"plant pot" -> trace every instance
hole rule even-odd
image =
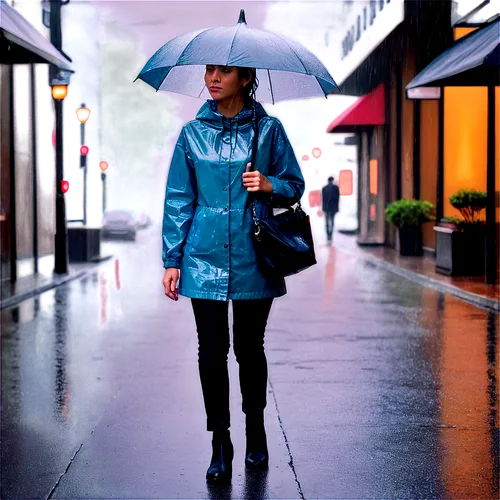
[[[436,272],[447,275],[454,276],[480,276],[485,274],[485,232],[483,226],[471,227],[459,231],[443,227],[437,226],[433,228],[436,233]]]
[[[459,228],[458,228],[457,224],[449,222],[445,222],[441,221],[440,223],[439,221],[438,227],[450,229],[456,231],[458,231]]]
[[[411,225],[409,226],[403,226],[398,228],[399,235],[400,249],[400,255],[405,256],[423,256],[422,239],[422,229],[421,225]]]

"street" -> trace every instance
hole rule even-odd
[[[206,489],[205,476],[211,453],[197,368],[197,341],[190,301],[182,296],[175,304],[163,294],[160,229],[154,227],[140,234],[136,243],[106,242],[102,247],[114,256],[90,277],[68,283],[2,312],[2,499],[45,498],[174,498],[473,499],[498,499],[499,437],[498,395],[498,316],[374,266],[341,249],[346,235],[334,234],[334,246],[326,246],[323,233],[316,231],[318,265],[287,280],[288,294],[274,302],[266,335],[269,376],[266,420],[270,450],[269,473],[247,473],[244,468],[244,423],[234,354],[230,354],[232,413],[231,435],[235,446],[232,487]]]

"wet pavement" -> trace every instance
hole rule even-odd
[[[232,487],[208,490],[204,479],[210,456],[210,436],[206,430],[196,359],[197,347],[193,316],[188,298],[173,304],[162,293],[161,241],[152,228],[135,243],[110,243],[115,258],[101,265],[93,275],[67,283],[1,312],[2,332],[1,499],[43,498],[249,498],[495,499],[499,497],[498,316],[374,266],[341,249],[343,235],[336,234],[333,248],[324,244],[321,233],[317,235],[318,265],[287,280],[289,295],[275,301],[268,325],[266,345],[270,378],[266,418],[271,457],[269,473],[251,474],[244,471],[244,427],[234,354],[230,356],[233,440],[235,453]]]

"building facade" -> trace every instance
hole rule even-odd
[[[42,50],[34,44],[32,54],[27,49],[18,57],[7,58],[6,54],[14,51],[12,43],[1,45],[0,86],[1,132],[0,147],[0,244],[2,289],[22,278],[36,274],[42,270],[49,274],[54,268],[54,259],[56,222],[55,113],[49,78],[49,64],[43,58]],[[86,141],[91,145],[88,160],[94,167],[88,177],[88,188],[93,197],[87,200],[90,222],[99,226],[102,212],[102,196],[99,163],[99,133],[100,83],[99,40],[91,34],[98,24],[94,7],[86,2],[66,5],[63,9],[62,29],[64,53],[70,54],[74,71],[69,87],[68,95],[63,104],[63,128],[64,178],[69,181],[70,189],[65,196],[68,219],[81,218],[83,210],[83,171],[80,167],[80,125],[75,113],[83,101],[92,109],[92,127],[87,127]],[[49,14],[49,2],[19,2],[9,1],[6,7],[22,29],[28,45],[37,39],[45,43],[45,50],[56,50],[50,43]],[[8,31],[7,16],[2,16],[2,28]],[[82,38],[90,40],[83,49],[81,45]]]
[[[428,200],[436,206],[436,219],[459,215],[449,202],[449,196],[460,189],[476,189],[486,192],[487,116],[487,87],[445,87],[441,98],[412,100],[407,98],[406,86],[422,69],[460,37],[481,25],[481,21],[471,21],[460,16],[460,4],[447,0],[413,1],[380,0],[355,4],[340,50],[340,88],[346,94],[362,96],[371,95],[377,89],[383,88],[384,110],[383,125],[354,123],[351,115],[351,132],[357,132],[359,139],[360,198],[360,243],[398,246],[395,228],[386,223],[383,209],[389,202],[403,198]],[[434,252],[436,245],[434,223],[424,224],[423,233],[424,248]],[[329,128],[330,132],[347,131],[342,122],[334,120]],[[497,152],[496,191],[500,192],[499,156]],[[497,96],[497,124],[500,116]],[[497,224],[500,218],[497,204]],[[497,150],[499,142],[497,129]]]
[[[54,249],[55,197],[55,158],[52,134],[54,119],[48,64],[28,63],[22,58],[20,63],[8,61],[3,57],[0,72],[1,137],[0,144],[0,198],[2,213],[0,224],[1,238],[1,274],[2,286],[14,281],[24,274],[33,274],[36,270],[36,261],[40,255],[53,253]],[[48,37],[48,30],[42,24],[42,4],[24,4],[23,18],[29,21],[33,29]],[[11,49],[2,45],[3,54]],[[18,266],[20,262],[27,263],[27,266]]]

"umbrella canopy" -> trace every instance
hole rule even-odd
[[[51,63],[62,69],[71,70],[71,65],[69,60],[65,57],[34,27],[18,12],[3,0],[0,0],[0,63],[4,64],[25,63],[33,62],[36,63]]]
[[[460,39],[435,59],[414,78],[405,88],[410,89],[423,86],[498,86],[500,82],[500,17],[497,20],[485,27],[475,31]]]
[[[295,98],[324,96],[335,91],[337,85],[322,63],[309,51],[297,42],[286,37],[262,30],[250,29],[246,24],[244,11],[241,11],[238,25],[231,27],[215,27],[181,35],[169,41],[153,55],[137,77],[156,89],[179,93],[200,98],[211,98],[204,84],[205,65],[210,64],[217,65],[256,68],[259,87],[256,93],[256,99],[263,102],[274,102]]]

